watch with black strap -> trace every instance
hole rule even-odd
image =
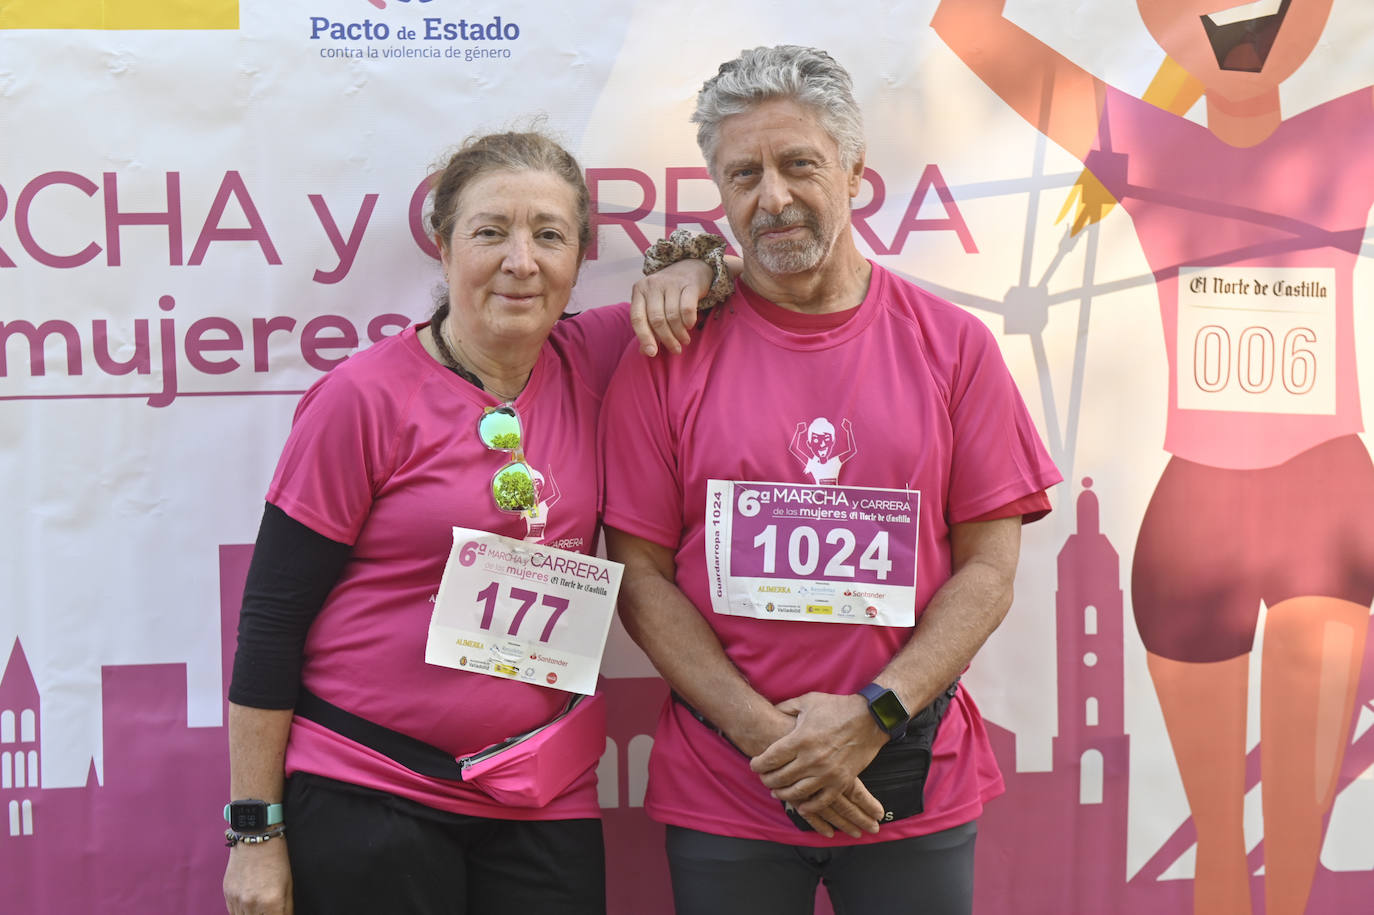
[[[867,701],[869,710],[878,726],[889,735],[889,740],[898,740],[904,737],[911,715],[895,692],[876,683],[871,683],[859,690],[860,695]]]

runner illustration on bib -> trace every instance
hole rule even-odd
[[[536,503],[534,508],[526,512],[527,532],[524,540],[530,542],[538,542],[542,539],[546,525],[548,512],[561,496],[556,481],[551,473],[544,474],[531,467],[531,478],[533,485]]]
[[[708,486],[706,551],[713,609],[716,613],[765,619],[895,626],[914,626],[917,533],[919,529],[920,493],[914,490],[837,485],[840,467],[857,452],[850,420],[840,421],[848,442],[845,452],[836,454],[836,427],[823,416],[808,424],[798,423],[789,449],[815,483],[710,480]]]
[[[848,419],[842,419],[841,423],[849,442],[844,452],[835,454],[836,432],[834,425],[824,417],[816,417],[809,425],[799,422],[789,450],[804,466],[806,471],[817,485],[837,485],[840,467],[856,454],[852,425]]]

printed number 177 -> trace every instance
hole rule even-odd
[[[527,614],[537,601],[553,611],[539,636],[539,641],[547,643],[561,615],[569,608],[569,600],[553,595],[545,595],[512,586],[509,590],[509,596],[520,604],[508,629],[507,635],[516,636]],[[494,581],[476,594],[476,598],[483,603],[484,607],[480,627],[485,630],[490,630],[500,591],[500,584]]]

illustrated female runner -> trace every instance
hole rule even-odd
[[[1284,119],[1278,87],[1313,52],[1333,0],[1265,0],[1227,5],[1227,0],[1138,0],[1147,29],[1206,98],[1206,128],[1108,85],[1004,18],[1004,0],[942,0],[931,25],[951,49],[1015,111],[1082,162],[1130,215],[1156,280],[1170,373],[1166,449],[1171,455],[1142,521],[1131,578],[1135,618],[1198,833],[1193,910],[1200,915],[1251,915],[1251,899],[1243,824],[1249,665],[1261,603],[1267,607],[1261,678],[1261,759],[1266,915],[1295,915],[1305,910],[1352,722],[1374,587],[1374,470],[1362,441],[1355,354],[1353,275],[1374,193],[1374,90],[1366,88]]]

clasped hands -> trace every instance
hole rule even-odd
[[[777,800],[790,803],[818,833],[831,838],[837,829],[854,838],[877,832],[885,810],[857,777],[887,741],[889,736],[877,727],[862,696],[811,692],[774,705],[762,730],[738,745],[747,752],[763,746],[751,756],[750,767]]]

